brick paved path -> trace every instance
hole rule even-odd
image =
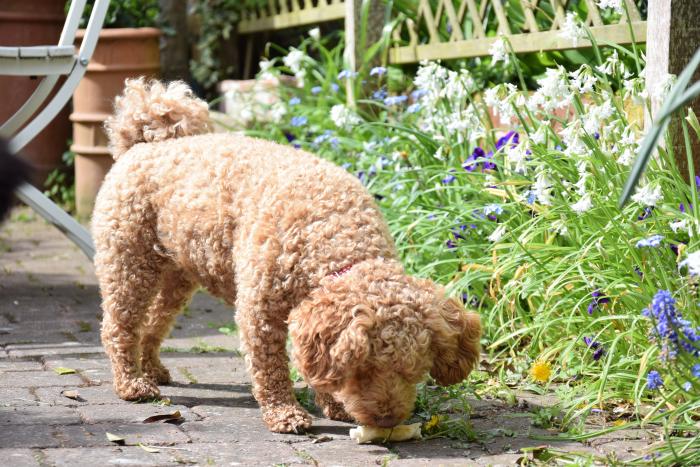
[[[497,400],[473,401],[472,423],[480,441],[472,443],[441,439],[384,446],[355,444],[348,438],[349,425],[318,418],[308,435],[282,435],[269,433],[262,424],[241,357],[236,353],[237,338],[220,333],[218,328],[232,321],[232,311],[216,300],[200,292],[179,320],[171,338],[166,341],[163,361],[176,381],[172,386],[162,388],[163,397],[171,401],[170,407],[151,403],[133,404],[119,400],[111,390],[109,366],[99,344],[100,307],[92,265],[59,233],[22,208],[13,212],[13,219],[0,228],[0,465],[12,466],[63,465],[67,466],[124,465],[445,465],[511,465],[523,457],[522,448],[549,444],[559,449],[599,454],[613,450],[623,459],[646,444],[639,432],[618,433],[585,445],[564,442],[549,443],[528,438],[528,433],[547,434],[531,426],[526,403],[514,409]],[[182,424],[142,423],[145,418],[178,410],[183,417]],[[114,445],[106,438],[107,431],[125,439],[125,446]],[[546,399],[528,396],[530,409]],[[79,401],[62,395],[64,391],[78,391]],[[57,368],[75,369],[75,374],[58,375]]]

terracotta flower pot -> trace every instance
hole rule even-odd
[[[64,6],[66,0],[0,0],[0,46],[57,45],[65,21]],[[67,141],[70,136],[70,123],[68,119],[69,109],[66,108],[31,142],[22,150],[22,156],[36,168],[33,178],[34,184],[41,188],[49,172],[60,166],[62,153],[66,150]],[[22,106],[40,83],[40,79],[18,76],[0,76],[0,123],[4,123],[9,118]]]
[[[104,120],[111,114],[114,99],[123,89],[125,79],[143,76],[154,78],[158,76],[160,68],[159,51],[159,42],[160,30],[153,28],[120,28],[102,30],[97,46],[84,78],[76,89],[73,98],[73,112],[70,117],[73,124],[73,144],[70,149],[75,153],[76,208],[79,217],[88,217],[92,211],[96,195],[106,174],[112,165],[112,159],[107,148],[107,139],[103,129]],[[84,31],[78,31],[78,42],[82,38]]]

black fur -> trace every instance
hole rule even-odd
[[[24,162],[10,153],[5,141],[0,140],[0,220],[4,219],[10,208],[14,199],[13,192],[20,184],[26,180],[29,174],[29,166]]]

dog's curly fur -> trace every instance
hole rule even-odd
[[[98,194],[92,226],[97,251],[95,262],[103,300],[102,342],[112,362],[115,390],[122,399],[133,400],[158,396],[158,387],[171,379],[159,359],[159,346],[171,328],[175,316],[199,284],[234,306],[255,396],[261,407],[264,421],[272,431],[293,432],[310,427],[311,417],[294,399],[285,344],[290,328],[296,365],[317,394],[316,401],[329,417],[391,427],[408,417],[413,408],[416,384],[429,373],[441,384],[452,384],[465,378],[479,359],[480,317],[466,311],[432,282],[407,276],[398,260],[390,233],[372,197],[356,178],[330,163],[291,147],[231,134],[200,134],[210,128],[205,106],[181,83],[162,84],[128,80],[124,96],[116,101],[116,116],[108,121],[107,128],[117,160]],[[350,267],[343,275],[332,273]]]

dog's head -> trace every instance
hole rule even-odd
[[[340,277],[326,277],[315,291],[290,314],[290,326],[296,366],[315,390],[332,394],[359,423],[373,426],[392,427],[409,417],[414,407],[417,384],[429,373],[439,384],[448,385],[462,381],[477,363],[479,355],[480,321],[478,315],[466,312],[458,302],[445,296],[443,290],[431,282],[406,276],[398,262],[382,260],[372,260],[360,263]]]

